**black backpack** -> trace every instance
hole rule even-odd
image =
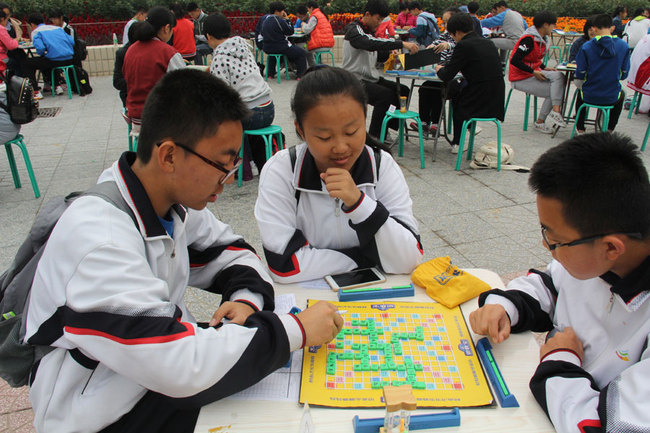
[[[76,85],[72,87],[73,91],[81,96],[84,96],[92,93],[93,90],[90,84],[89,75],[86,70],[79,66],[75,66],[75,70],[77,79]]]
[[[0,78],[6,83],[7,105],[0,103],[0,107],[6,111],[10,116],[11,121],[16,124],[24,124],[29,123],[38,117],[39,113],[38,107],[38,103],[34,98],[33,88],[29,79],[17,76],[7,76],[3,73],[0,73]]]
[[[63,213],[74,199],[86,195],[98,196],[128,214],[137,226],[137,222],[132,211],[121,195],[115,182],[102,182],[84,192],[74,192],[65,197],[55,197],[42,206],[26,239],[20,247],[9,269],[0,276],[0,377],[6,381],[13,387],[19,387],[27,384],[33,365],[54,348],[47,346],[34,346],[23,342],[26,330],[25,318],[32,284],[36,269],[52,230]]]
[[[81,61],[86,60],[88,54],[87,47],[85,40],[77,38],[75,38],[74,48],[74,52],[73,57],[75,65],[81,65]]]

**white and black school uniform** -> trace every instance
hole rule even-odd
[[[584,355],[582,363],[576,354],[567,350],[552,351],[543,358],[530,382],[531,390],[559,433],[626,432],[650,432],[650,350],[648,346],[650,335],[650,256],[626,278],[621,278],[610,272],[596,278],[581,280],[572,277],[558,261],[551,262],[544,273],[533,269],[528,276],[515,279],[503,290],[496,289],[480,295],[479,304],[503,304],[511,320],[513,333],[528,330],[541,332],[572,327],[584,345]]]
[[[262,239],[266,259],[274,280],[284,283],[309,280],[362,267],[377,266],[387,273],[408,274],[420,263],[423,253],[407,184],[400,168],[389,154],[366,146],[351,170],[351,175],[363,195],[358,203],[350,209],[345,209],[340,200],[330,197],[307,145],[303,143],[296,147],[295,169],[288,149],[278,152],[267,162],[261,175],[255,213]]]

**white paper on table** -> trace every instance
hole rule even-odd
[[[302,288],[311,289],[330,289],[331,291],[331,288],[324,278],[320,278],[318,279],[310,280],[308,281],[304,281],[297,284]]]
[[[303,352],[301,350],[291,353],[291,363],[290,367],[282,367],[277,370],[256,384],[240,392],[230,396],[228,398],[240,400],[259,400],[282,401],[291,401],[298,402],[301,376]],[[296,299],[294,294],[276,295],[275,302],[276,306],[274,312],[277,314],[287,314],[292,307],[296,306]]]

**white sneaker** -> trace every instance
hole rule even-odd
[[[55,91],[56,95],[61,95],[65,92],[64,91],[61,85],[55,87]]]
[[[452,144],[451,147],[451,153],[454,154],[458,154],[459,150],[459,145],[456,144]],[[463,153],[467,152],[467,146],[464,146],[463,149]]]
[[[553,111],[551,111],[548,116],[549,119],[556,125],[563,128],[567,126],[564,120],[562,115],[560,113]]]
[[[546,123],[542,122],[544,123],[535,123],[535,128],[536,130],[545,134],[552,134],[554,129],[546,125]]]
[[[34,101],[35,100],[42,100],[43,98],[43,94],[39,91],[35,91],[33,94]]]

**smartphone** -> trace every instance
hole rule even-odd
[[[339,274],[325,276],[325,279],[332,289],[332,290],[337,291],[340,289],[347,289],[372,284],[381,283],[386,281],[386,277],[376,268],[365,268],[351,271]]]

